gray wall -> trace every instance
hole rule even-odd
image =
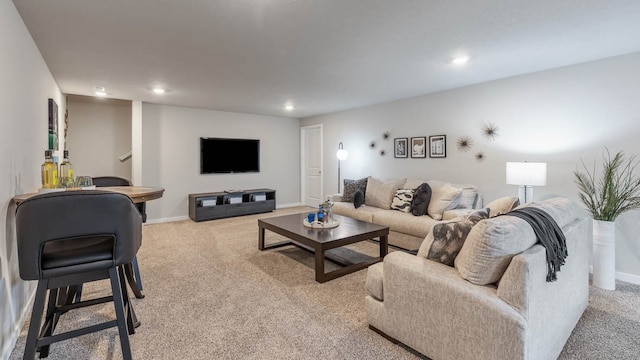
[[[165,191],[163,198],[147,203],[147,212],[150,219],[165,219],[182,218],[188,215],[188,193],[220,191],[228,189],[272,188],[276,190],[276,206],[299,204],[300,188],[299,120],[295,119],[188,108],[144,103],[142,107],[142,185],[164,187]],[[260,173],[200,175],[200,137],[220,137],[260,139],[261,153]]]
[[[63,116],[65,108],[64,100],[58,87],[11,1],[0,1],[0,43],[2,47],[0,54],[0,108],[3,112],[0,121],[0,220],[0,291],[0,359],[8,358],[21,329],[25,317],[30,311],[28,305],[35,288],[35,282],[23,282],[19,277],[15,232],[15,205],[12,201],[13,196],[23,193],[37,191],[41,184],[40,173],[40,165],[44,160],[44,151],[48,145],[48,117],[47,98],[54,98],[59,108],[60,149],[63,145]]]
[[[104,176],[117,176],[131,180],[131,158],[120,162],[119,157],[131,150],[131,101],[98,98],[74,95],[69,95],[67,107],[69,115],[68,121],[69,125],[67,145],[70,155],[70,160],[74,167],[75,175]]]
[[[623,150],[628,154],[640,154],[638,139],[640,126],[640,52],[627,55],[510,78],[434,94],[301,120],[301,126],[324,123],[325,192],[330,193],[337,191],[337,160],[335,154],[340,140],[351,155],[341,163],[342,178],[358,178],[370,175],[381,177],[415,177],[477,184],[487,202],[503,195],[517,195],[516,186],[505,185],[505,162],[510,161],[539,161],[548,163],[547,186],[534,188],[534,199],[542,199],[558,195],[578,200],[572,174],[582,158],[588,164],[601,159],[603,148],[607,147],[613,152]],[[640,281],[640,212],[636,211],[619,217],[617,221],[617,270],[624,279]],[[394,159],[392,151],[393,137],[441,135],[447,135],[447,157],[443,159]],[[494,141],[482,135],[481,127],[490,121],[499,128],[499,134]],[[456,140],[463,136],[471,137],[474,143],[471,151],[463,152],[456,149]],[[384,131],[389,131],[391,139],[386,141],[381,138]],[[481,151],[486,158],[480,162],[474,158]],[[373,150],[368,146],[373,140],[378,145]],[[387,155],[379,156],[380,149],[386,150]]]

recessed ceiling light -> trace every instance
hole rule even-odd
[[[102,97],[107,96],[106,88],[103,86],[96,86],[94,89],[94,95]]]
[[[152,89],[154,93],[159,94],[164,94],[166,92],[164,88],[156,87]]]
[[[470,58],[467,56],[461,56],[457,57],[454,57],[451,61],[452,64],[456,65],[460,65],[464,64],[468,62]]]
[[[284,106],[285,110],[290,111],[294,110],[296,108],[293,105],[289,104],[288,104]]]

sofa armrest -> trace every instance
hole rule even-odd
[[[330,201],[333,202],[342,202],[343,193],[338,193],[336,194],[330,195]]]
[[[526,323],[523,317],[512,307],[498,297],[495,287],[475,285],[461,278],[456,269],[439,263],[402,252],[394,252],[384,257],[383,286],[386,329],[381,330],[393,337],[433,358],[470,358],[465,352],[469,344],[475,344],[476,348],[474,355],[478,358],[522,358],[522,352]],[[437,340],[438,346],[427,346],[425,339]]]

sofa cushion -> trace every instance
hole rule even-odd
[[[369,294],[376,299],[383,302],[383,266],[383,262],[380,262],[373,265],[369,266],[367,270],[365,286]]]
[[[457,208],[472,209],[474,205],[477,195],[477,186],[470,184],[451,184],[453,187],[462,189],[462,191]]]
[[[368,222],[372,222],[373,214],[380,211],[385,211],[381,209],[376,207],[362,206],[359,208],[357,210],[352,202],[334,202],[332,209],[334,214],[341,215],[357,219],[363,221]],[[393,211],[399,214],[399,212]]]
[[[405,179],[397,179],[383,180],[372,177],[369,177],[367,181],[367,187],[365,193],[365,204],[369,206],[374,206],[383,209],[390,209],[392,201],[395,191],[401,187],[405,183]]]
[[[401,211],[407,213],[411,211],[412,207],[412,201],[414,197],[414,190],[410,189],[397,189],[392,201],[391,209]]]
[[[354,201],[353,199],[354,207],[357,209],[363,205],[365,201],[365,196],[363,191],[359,189],[355,191],[354,197]]]
[[[444,211],[457,208],[460,194],[462,193],[462,189],[453,187],[450,183],[445,183],[444,185],[435,187],[430,183],[432,190],[432,194],[428,209],[428,215],[437,220],[441,220]]]
[[[415,216],[419,216],[426,215],[430,201],[432,196],[432,192],[431,188],[428,183],[425,182],[416,188],[413,200],[411,204],[411,213]]]
[[[580,216],[581,209],[575,202],[563,197],[557,197],[555,198],[548,199],[541,202],[532,202],[521,205],[515,208],[532,207],[536,207],[542,209],[550,215],[558,225],[561,228],[571,223]]]
[[[372,214],[373,223],[389,227],[390,231],[410,235],[422,239],[427,236],[432,226],[438,222],[427,216],[412,216],[408,214],[393,210],[381,210]]]
[[[519,205],[519,198],[511,196],[505,196],[507,197],[502,197],[494,200],[485,206],[490,209],[490,217],[492,217],[509,212]]]
[[[421,185],[427,181],[419,179],[411,178],[407,178],[404,183],[403,188],[408,189],[416,189]]]
[[[534,245],[537,241],[534,231],[525,220],[510,215],[503,215],[481,221],[472,228],[454,263],[461,277],[477,285],[485,285],[494,283],[500,279],[513,257]]]
[[[353,202],[355,193],[357,190],[361,190],[365,194],[366,190],[368,178],[361,178],[363,179],[352,180],[348,179],[344,179],[344,183],[342,201],[347,202]]]
[[[470,231],[476,223],[489,217],[489,208],[475,211],[464,217],[448,221],[435,224],[421,246],[418,252],[418,256],[424,257],[444,264],[450,266],[454,266],[454,260],[462,247]]]

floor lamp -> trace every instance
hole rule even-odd
[[[338,159],[338,193],[340,193],[340,185],[341,180],[340,169],[340,161],[345,160],[348,158],[348,151],[343,148],[343,143],[341,142],[340,141],[336,155]]]
[[[542,186],[546,185],[546,163],[513,162],[506,162],[506,183],[510,185],[519,185],[519,199],[521,204],[529,202],[533,200],[533,186]]]

